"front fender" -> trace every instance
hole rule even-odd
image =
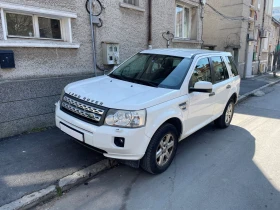
[[[180,102],[180,99],[176,99],[174,103],[174,100],[152,107],[148,108],[147,111],[146,133],[147,136],[151,138],[161,125],[168,120],[172,118],[177,118],[182,122],[180,123],[184,122],[184,116],[182,111],[179,106]]]

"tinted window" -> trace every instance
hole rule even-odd
[[[229,76],[228,71],[224,62],[222,59],[222,57],[216,56],[215,57],[211,57],[215,79],[215,83],[218,83],[225,80],[229,78]]]
[[[189,87],[194,87],[194,84],[199,81],[205,81],[212,82],[211,74],[210,65],[208,58],[204,58],[199,60],[196,66],[190,81]]]
[[[226,61],[229,65],[234,76],[238,76],[239,74],[235,64],[232,57],[226,57]]]
[[[180,89],[181,86],[192,62],[192,59],[172,56],[167,55],[145,54],[139,53],[128,60],[119,67],[108,76],[126,81],[150,86],[174,89]]]

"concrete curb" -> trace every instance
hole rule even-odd
[[[75,186],[89,179],[93,176],[107,169],[109,169],[118,164],[115,160],[105,159],[86,168],[67,176],[60,179],[57,184],[49,186],[49,187],[36,192],[34,192],[10,203],[4,205],[0,207],[0,210],[9,210],[28,209],[37,205],[42,202],[50,199]]]
[[[258,91],[262,90],[266,88],[274,85],[280,82],[280,79],[276,80],[278,81],[270,82],[270,83],[259,88],[254,90],[239,97],[238,102],[239,103],[245,100],[249,97],[251,96]]]

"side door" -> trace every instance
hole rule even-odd
[[[214,95],[210,93],[195,92],[191,92],[190,94],[189,92],[189,97],[188,116],[185,122],[185,124],[187,131],[186,135],[188,135],[194,132],[209,123],[210,123],[213,115],[214,101]],[[197,62],[192,73],[192,75],[189,82],[189,88],[194,86],[195,83],[199,81],[205,81],[212,82],[212,75],[211,70],[210,61],[208,57],[204,58],[200,58]]]
[[[212,69],[213,71],[213,91],[215,94],[215,103],[213,111],[213,118],[217,118],[218,117],[222,114],[230,96],[232,85],[232,83],[229,72],[222,56],[213,56],[211,57],[210,57]]]
[[[232,84],[233,91],[236,91],[237,95],[239,95],[240,89],[240,78],[239,73],[233,58],[232,56],[228,55],[229,56],[225,56],[225,61],[227,65],[227,67],[230,73],[230,77],[232,81],[231,86]]]

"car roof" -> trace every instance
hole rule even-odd
[[[229,55],[232,55],[228,52],[214,51],[209,50],[197,49],[189,49],[171,48],[166,48],[164,49],[151,49],[142,51],[139,53],[148,54],[156,54],[173,56],[182,57],[191,58],[197,55],[205,55],[217,53],[221,53]]]

